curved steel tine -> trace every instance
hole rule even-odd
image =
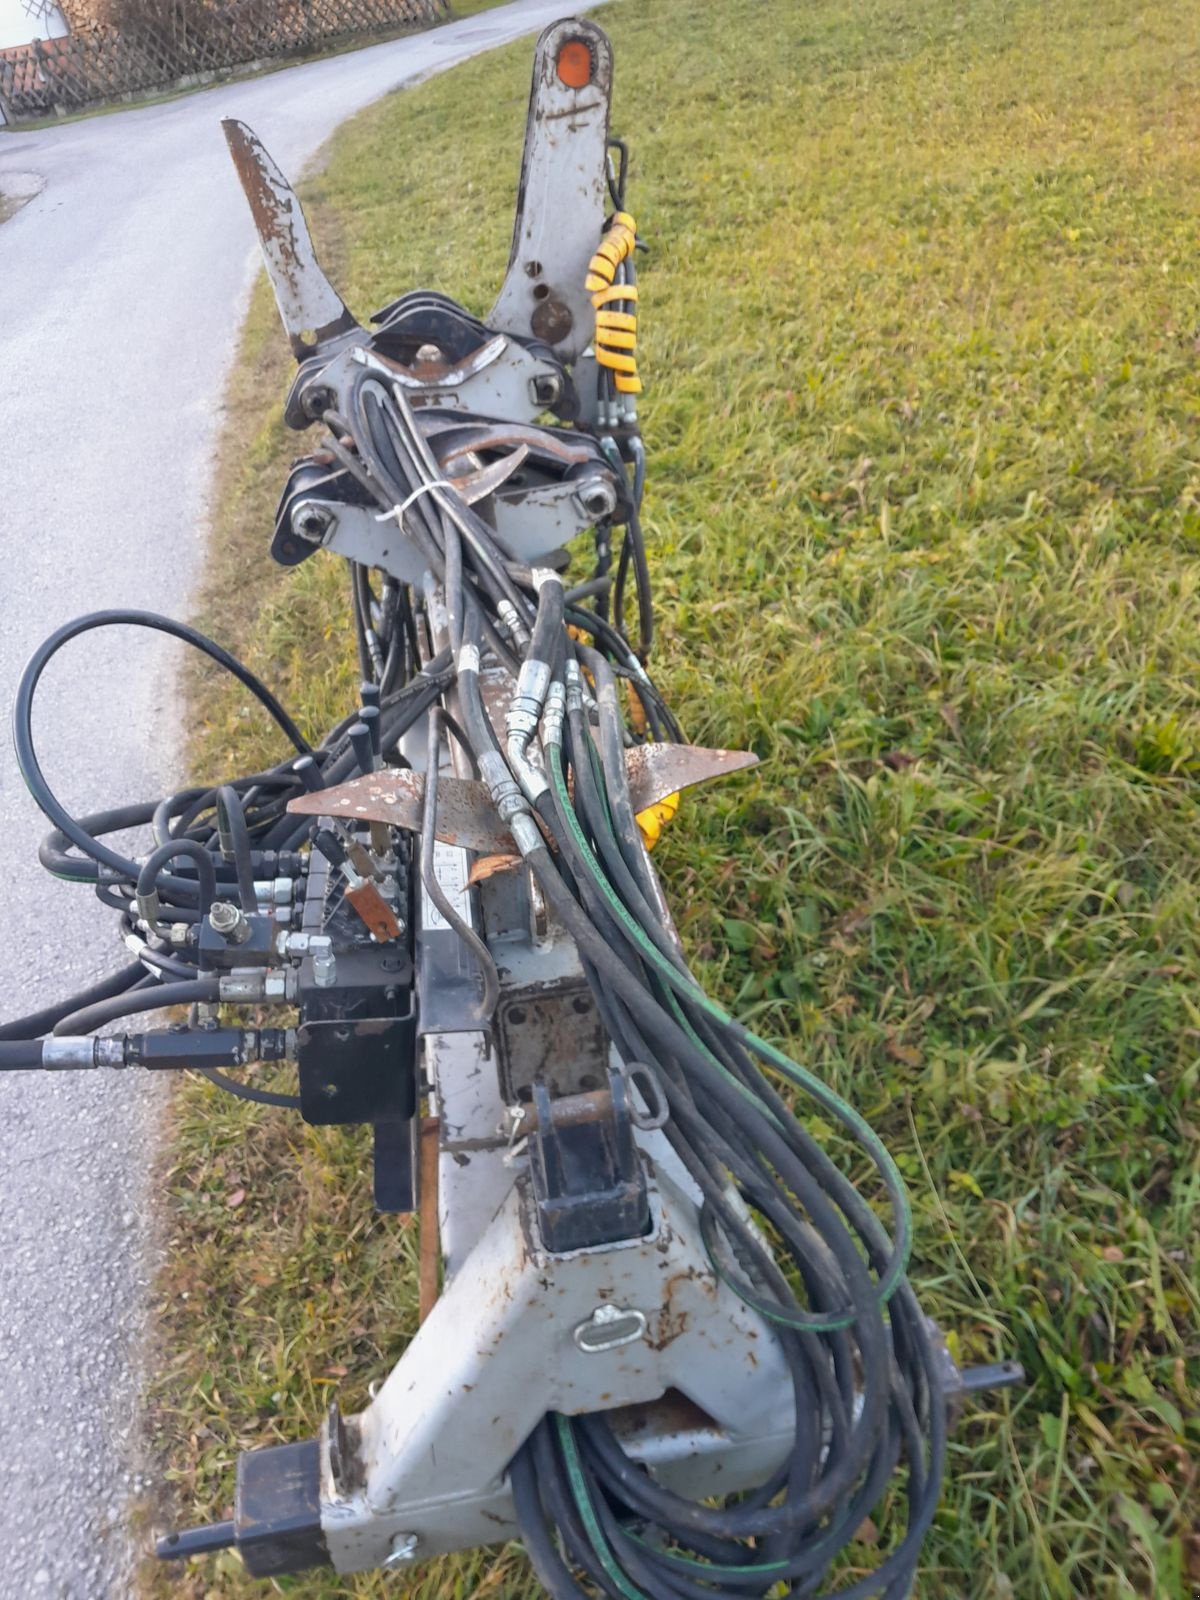
[[[253,131],[238,119],[226,118],[221,124],[253,218],[267,271],[293,353],[299,362],[345,340],[347,335],[360,331],[360,326],[329,281],[319,263],[301,206],[292,188]]]

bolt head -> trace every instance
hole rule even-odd
[[[311,543],[320,544],[324,539],[336,520],[333,513],[327,507],[305,500],[301,500],[292,505],[290,519],[293,531],[297,536]]]

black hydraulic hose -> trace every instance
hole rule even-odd
[[[235,788],[230,785],[222,785],[217,791],[216,798],[219,834],[223,822],[227,831],[236,872],[239,900],[242,911],[248,915],[256,914],[258,910],[250,837],[242,801]]]
[[[309,745],[271,691],[235,657],[194,628],[154,613],[132,610],[105,610],[86,615],[61,626],[38,647],[24,669],[13,708],[13,738],[18,768],[34,800],[49,819],[83,853],[126,878],[137,878],[137,865],[89,835],[67,811],[49,786],[37,757],[32,732],[32,708],[37,686],[48,663],[67,642],[89,631],[108,626],[140,626],[164,633],[195,647],[232,673],[255,696],[301,753],[310,753]]]
[[[439,709],[441,723],[444,729],[452,735],[472,769],[472,777],[479,779],[479,767],[476,755],[457,719],[442,705]]]
[[[564,613],[564,594],[561,580],[555,572],[543,579],[538,590],[538,604],[528,652],[528,660],[544,662],[551,667],[554,662],[557,645],[562,633]]]
[[[552,1600],[587,1600],[587,1592],[577,1583],[561,1557],[550,1534],[539,1499],[537,1478],[534,1468],[531,1443],[527,1443],[515,1456],[510,1468],[510,1483],[522,1539],[538,1579]]]
[[[194,786],[165,797],[156,806],[151,819],[152,836],[156,845],[164,844],[172,835],[171,823],[173,818],[183,813],[192,803],[201,799],[211,791],[204,786]]]
[[[262,1089],[232,1079],[216,1068],[201,1068],[199,1073],[218,1088],[240,1099],[254,1103],[296,1110],[301,1108],[300,1096]]]
[[[462,539],[459,531],[448,518],[444,518],[444,541],[445,563],[444,590],[447,625],[450,647],[456,659],[463,640],[465,600]]]
[[[586,729],[582,710],[574,707],[569,712],[575,780],[575,808],[580,820],[591,834],[599,856],[614,886],[629,910],[662,954],[682,970],[686,970],[681,956],[662,924],[655,916],[625,863],[611,830],[604,824],[603,807],[592,766],[594,745]],[[561,811],[559,798],[552,787],[547,793],[553,816],[548,816],[539,801],[538,811],[551,829],[563,858],[570,863],[574,877],[583,884],[589,881],[588,866]]]
[[[531,1436],[531,1444],[539,1492],[545,1512],[558,1529],[563,1545],[573,1565],[578,1566],[601,1594],[615,1600],[622,1600],[622,1590],[614,1584],[590,1539],[581,1518],[581,1512],[568,1485],[568,1474],[557,1439],[557,1418],[549,1414]],[[662,1600],[671,1600],[665,1591]]]
[[[25,1041],[0,1041],[0,1071],[38,1069],[42,1064],[42,1039],[36,1039]]]
[[[216,785],[197,785],[180,791],[163,799],[155,810],[152,820],[152,831],[156,845],[171,837],[196,836],[201,843],[208,843],[212,836],[212,822],[200,824],[198,820],[203,813],[216,807]],[[319,766],[322,752],[316,751],[311,757],[301,758],[292,757],[269,771],[231,780],[230,786],[237,792],[247,813],[247,825],[251,825],[250,811],[255,811],[254,826],[262,826],[261,812],[265,809],[279,813],[292,793],[303,787],[301,778],[293,769],[293,763],[299,759],[309,760]],[[225,864],[218,863],[219,877]]]
[[[458,684],[464,728],[479,760],[487,754],[501,755],[496,733],[484,709],[481,695],[478,669],[464,670],[460,660]],[[478,650],[481,633],[481,619],[478,606],[473,604],[467,608],[464,629],[464,643]]]
[[[170,976],[180,979],[190,979],[197,974],[198,955],[193,951],[191,960],[186,960],[145,944],[140,953],[140,959],[151,972]],[[176,913],[172,907],[172,917]]]
[[[616,684],[606,661],[593,649],[582,653],[593,670],[600,703],[600,750],[590,736],[581,707],[573,706],[570,711],[571,742],[576,753],[576,785],[580,791],[577,809],[588,816],[597,847],[617,891],[660,951],[681,970],[686,970],[675,940],[670,916],[634,815],[616,707]]]
[[[90,848],[84,857],[71,855],[68,848],[72,841],[61,828],[55,827],[43,837],[38,850],[39,863],[52,875],[72,882],[96,884],[100,876],[96,859]],[[155,802],[140,802],[86,815],[77,819],[77,826],[86,834],[93,847],[98,836],[142,826],[151,821],[156,809]],[[131,883],[137,878],[138,864],[130,860],[127,872],[122,873]],[[180,889],[195,888],[181,881],[177,884]]]
[[[531,605],[508,574],[505,563],[510,554],[501,547],[494,532],[476,511],[462,501],[451,491],[435,489],[430,497],[439,513],[455,522],[471,552],[472,562],[478,577],[488,591],[494,605],[506,598],[521,618],[528,623]],[[435,482],[442,474],[426,442],[407,399],[398,391],[395,396],[395,412],[409,441],[415,468],[414,476],[426,483]],[[384,425],[394,439],[401,431],[390,410],[383,413]]]
[[[654,634],[654,623],[650,576],[639,513],[632,507],[622,548],[622,556],[627,545],[631,545],[635,579],[639,634],[638,657],[644,663],[648,658],[652,647]]]
[[[89,1033],[100,1027],[129,1015],[179,1005],[189,1005],[200,1002],[216,1001],[219,996],[218,980],[215,976],[164,984],[155,983],[146,989],[139,986],[134,993],[117,996],[74,1012],[59,1021],[53,1031],[55,1036],[71,1036]]]
[[[99,897],[107,904],[113,903],[106,892],[105,875],[95,860],[72,854],[68,848],[71,842],[59,828],[53,828],[43,838],[38,847],[38,861],[51,874],[66,881],[95,885]],[[79,826],[91,838],[144,826],[161,813],[161,805],[151,801],[138,803],[91,814],[76,819]],[[189,904],[197,898],[197,878],[160,873],[157,881],[160,893],[175,905],[182,896]],[[122,878],[132,888],[141,870],[139,862],[131,859]],[[218,879],[233,877],[234,870],[212,855],[211,859]],[[296,863],[279,862],[275,865],[279,874],[296,871]]]
[[[197,883],[191,890],[199,896],[199,910],[206,915],[216,897],[216,870],[213,855],[197,842],[189,839],[172,839],[151,853],[138,871],[136,879],[136,892],[139,897],[148,896],[159,892],[159,872],[172,859],[187,857],[196,863],[198,871]]]
[[[563,598],[567,604],[577,603],[589,598],[595,597],[599,600],[606,596],[611,587],[612,578],[605,573],[596,573],[593,578],[566,590]]]
[[[145,969],[139,962],[118,969],[105,979],[66,1000],[0,1026],[0,1040],[33,1040],[52,1030],[59,1020],[83,1008],[125,992],[147,976]]]
[[[362,593],[364,569],[357,563],[347,558],[347,566],[350,576],[352,614],[360,678],[376,682],[377,676],[367,641],[367,632],[370,626],[369,612]]]
[[[598,645],[619,663],[633,681],[635,689],[644,706],[656,738],[661,736],[653,724],[660,719],[670,741],[678,743],[688,743],[676,719],[642,665],[628,640],[618,633],[610,622],[583,608],[567,604],[566,620],[583,630],[592,633]]]

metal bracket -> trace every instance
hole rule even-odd
[[[589,261],[601,237],[607,207],[606,166],[612,70],[612,48],[604,32],[589,20],[565,19],[548,26],[537,42],[512,245],[506,278],[487,321],[489,326],[542,340],[564,359],[573,360],[592,341],[595,313],[584,285]]]
[[[646,1163],[652,1222],[648,1236],[590,1250],[551,1254],[542,1247],[527,1177],[518,1178],[374,1400],[349,1431],[360,1441],[347,1488],[335,1482],[324,1443],[321,1521],[333,1564],[341,1573],[364,1570],[386,1561],[397,1535],[417,1537],[421,1558],[514,1536],[517,1528],[505,1474],[511,1457],[547,1409],[573,1414],[630,1407],[619,1419],[634,1458],[653,1459],[658,1478],[681,1492],[701,1496],[761,1483],[786,1455],[792,1441],[792,1391],[780,1345],[769,1325],[715,1278],[700,1241],[696,1202],[670,1150]]]

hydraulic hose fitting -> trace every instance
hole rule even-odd
[[[543,743],[548,746],[562,744],[566,707],[566,691],[562,680],[556,679],[551,684],[547,694],[543,718]]]
[[[239,945],[245,942],[250,936],[252,929],[248,919],[240,907],[229,901],[215,901],[210,909],[209,920],[212,927],[228,944]]]
[[[494,806],[500,819],[512,829],[515,818],[529,813],[529,803],[519,787],[503,757],[495,750],[487,750],[478,756],[481,777],[487,786]]]
[[[122,1068],[129,1062],[126,1038],[94,1038],[90,1036],[67,1036],[62,1037],[49,1037],[42,1041],[41,1067],[46,1071],[91,1069],[103,1066]]]
[[[527,659],[521,666],[514,695],[506,715],[506,727],[510,740],[517,734],[523,734],[526,740],[532,737],[540,719],[550,684],[551,670],[549,663],[539,660]]]
[[[511,601],[505,597],[501,597],[496,603],[496,610],[502,632],[508,637],[519,653],[528,645],[531,636]]]
[[[566,662],[565,679],[565,700],[567,712],[581,712],[584,707],[583,682],[581,670],[577,661],[571,659]]]
[[[139,892],[135,898],[136,907],[139,920],[146,924],[151,932],[159,932],[159,919],[161,904],[158,890],[156,888],[144,894]]]

